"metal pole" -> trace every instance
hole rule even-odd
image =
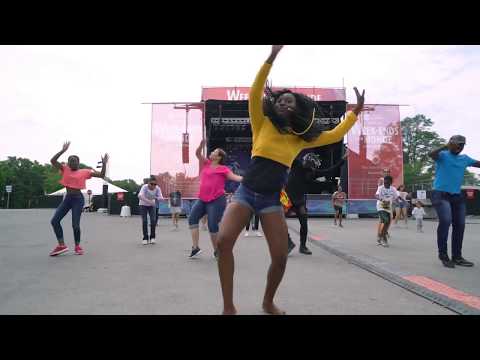
[[[9,209],[9,202],[10,196],[10,192],[6,193],[8,194],[7,201],[7,209]]]

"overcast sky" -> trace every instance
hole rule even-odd
[[[70,154],[78,154],[82,162],[94,167],[104,151],[111,155],[109,175],[114,180],[131,178],[139,182],[150,173],[150,129],[151,107],[141,102],[200,101],[201,86],[250,86],[259,67],[269,54],[270,46],[190,46],[0,46],[0,161],[12,156],[25,157],[45,163],[60,149],[65,139],[71,141]],[[401,108],[401,118],[421,113],[435,121],[434,129],[445,139],[458,132],[467,136],[466,154],[480,160],[480,134],[477,116],[478,86],[480,82],[480,46],[301,46],[294,45],[283,48],[270,74],[275,85],[341,87],[344,78],[348,102],[355,102],[353,86],[366,89],[366,103],[407,104],[411,106]]]

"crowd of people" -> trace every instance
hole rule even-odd
[[[250,90],[249,111],[252,134],[252,146],[251,161],[243,176],[236,175],[225,165],[227,154],[221,148],[214,149],[206,158],[203,154],[204,140],[198,147],[196,153],[200,166],[200,185],[198,197],[187,217],[192,244],[190,258],[195,258],[202,253],[199,243],[199,223],[206,223],[212,244],[213,256],[217,259],[219,277],[223,300],[223,314],[236,314],[237,310],[233,299],[234,279],[234,261],[233,248],[241,232],[246,229],[245,236],[249,235],[251,223],[255,235],[266,239],[271,260],[262,301],[262,309],[271,315],[286,313],[276,305],[274,299],[287,265],[287,256],[296,246],[290,237],[285,219],[285,212],[293,210],[300,223],[300,238],[299,253],[311,256],[311,250],[307,247],[308,219],[305,197],[307,183],[343,164],[345,157],[327,169],[321,169],[321,161],[313,151],[299,156],[302,151],[339,142],[353,126],[363,108],[365,90],[361,93],[355,88],[356,106],[346,113],[343,121],[332,130],[324,131],[315,119],[318,109],[315,101],[306,96],[287,89],[275,91],[265,84],[270,71],[283,46],[273,45],[269,56],[261,67]],[[465,222],[465,204],[459,191],[466,166],[480,167],[480,163],[465,155],[459,155],[465,144],[465,137],[454,135],[446,146],[434,151],[429,155],[435,160],[436,172],[432,202],[440,219],[437,233],[439,258],[446,267],[474,265],[462,257],[462,245]],[[67,196],[56,210],[51,222],[58,244],[49,255],[54,256],[67,252],[60,221],[71,209],[76,254],[83,255],[83,250],[80,246],[80,219],[84,201],[80,190],[85,188],[85,181],[93,176],[104,177],[108,158],[107,153],[102,159],[102,172],[79,168],[79,158],[75,154],[68,157],[67,164],[60,164],[57,159],[69,149],[68,141],[50,162],[63,174],[60,183],[67,188]],[[408,209],[411,199],[402,184],[395,189],[392,177],[387,173],[380,180],[375,194],[379,220],[376,243],[384,247],[389,247],[389,231],[395,211],[395,226],[402,219],[408,227]],[[142,245],[155,244],[158,215],[157,207],[164,197],[153,175],[141,188],[138,194],[142,228]],[[343,210],[347,200],[347,195],[339,184],[330,200],[335,213],[333,225],[343,228]],[[182,198],[179,190],[168,194],[173,229],[178,229],[179,216],[182,210]],[[422,232],[425,213],[421,202],[417,201],[411,214],[416,218],[417,231]],[[226,180],[240,182],[239,186],[233,195],[227,196],[224,189]],[[447,241],[449,225],[452,225],[452,259],[448,258]],[[263,234],[258,230],[261,223]]]

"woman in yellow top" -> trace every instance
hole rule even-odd
[[[315,119],[316,106],[314,101],[304,95],[285,90],[274,92],[267,87],[264,100],[262,97],[269,72],[275,59],[284,45],[273,45],[270,55],[259,71],[250,90],[249,101],[249,110],[252,133],[252,159],[241,184],[237,190],[223,217],[218,234],[219,272],[224,304],[223,314],[237,314],[233,301],[233,280],[234,266],[233,247],[239,235],[254,212],[259,215],[269,249],[271,260],[263,302],[263,311],[272,314],[285,314],[272,301],[285,271],[287,259],[287,227],[280,202],[280,192],[285,183],[288,170],[296,157],[303,149],[312,148],[339,142],[354,124],[364,104],[364,90],[361,96],[355,87],[357,104],[353,112],[347,112],[345,120],[332,130],[321,132],[319,125]]]

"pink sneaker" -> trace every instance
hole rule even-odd
[[[75,248],[75,254],[78,255],[83,255],[84,253],[82,248],[78,245],[76,245]]]
[[[67,246],[65,245],[59,245],[51,251],[49,255],[52,256],[56,256],[63,253],[67,252],[69,250]]]

